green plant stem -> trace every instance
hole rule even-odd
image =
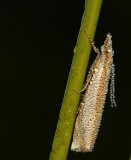
[[[86,28],[93,40],[97,24],[100,11],[102,3],[102,0],[89,0],[85,2],[85,9],[81,25],[77,42],[76,46],[74,50],[74,55],[72,64],[69,76],[65,93],[60,113],[56,131],[52,147],[52,150],[50,156],[50,160],[66,160],[71,139],[75,120],[77,113],[78,106],[80,98],[80,94],[76,93],[73,89],[80,90],[81,90],[85,76],[86,71],[89,58],[91,49],[91,45],[89,43],[85,30]]]

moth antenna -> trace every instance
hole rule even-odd
[[[111,69],[111,78],[110,91],[110,96],[111,104],[112,108],[113,106],[117,107],[115,100],[115,79],[114,81],[115,73],[114,65],[112,62]]]

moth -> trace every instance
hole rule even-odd
[[[88,36],[89,41],[91,44],[94,50],[97,54],[97,56],[92,65],[89,72],[85,85],[84,85],[82,90],[77,92],[81,92],[85,91],[85,93],[80,104],[79,108],[78,117],[77,115],[74,131],[73,137],[73,141],[71,146],[71,150],[78,152],[88,152],[92,151],[94,146],[95,142],[98,132],[102,116],[103,109],[108,89],[108,85],[109,79],[111,79],[110,90],[111,107],[112,105],[116,106],[115,98],[114,77],[114,69],[113,58],[114,52],[112,48],[112,45],[111,34],[108,33],[105,40],[104,44],[101,48],[101,52],[96,48],[89,35],[87,31],[88,30],[85,30]]]

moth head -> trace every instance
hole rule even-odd
[[[111,39],[112,37],[110,33],[108,33],[106,38],[104,42],[104,44],[101,48],[102,53],[104,53],[106,55],[110,54],[111,52],[112,54],[112,40]]]

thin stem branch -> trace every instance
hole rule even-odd
[[[74,55],[72,65],[71,67],[69,76],[65,93],[60,113],[56,131],[52,147],[52,150],[50,156],[50,160],[66,160],[70,144],[73,129],[77,112],[79,102],[80,98],[80,94],[75,92],[74,89],[79,90],[81,90],[85,76],[86,71],[89,59],[91,48],[91,47],[85,30],[86,28],[93,40],[98,20],[101,7],[102,3],[102,0],[86,0],[85,5],[85,9],[80,29],[76,46],[74,49]]]

